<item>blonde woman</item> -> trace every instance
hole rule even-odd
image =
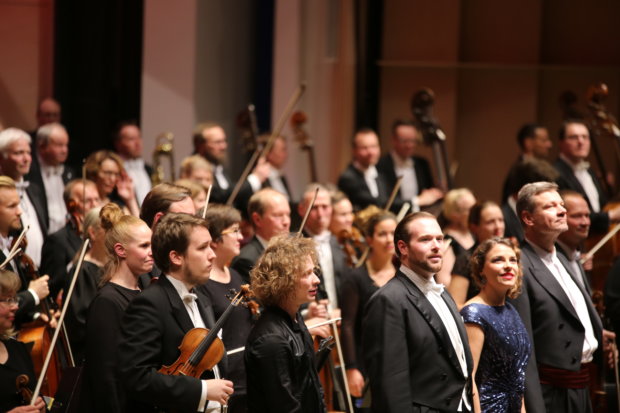
[[[124,393],[116,374],[117,348],[120,332],[121,319],[129,303],[140,291],[138,287],[138,275],[151,271],[153,264],[151,248],[151,229],[140,219],[131,215],[124,215],[117,205],[110,203],[103,207],[100,214],[101,225],[106,232],[105,239],[105,246],[109,258],[105,265],[101,283],[103,285],[91,304],[88,316],[86,342],[86,378],[82,396],[80,411],[99,412],[119,412],[124,410]]]

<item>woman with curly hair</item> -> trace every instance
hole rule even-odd
[[[320,280],[314,272],[317,261],[314,241],[289,234],[273,238],[250,274],[252,288],[257,298],[265,308],[249,336],[245,350],[245,361],[247,376],[248,398],[248,407],[250,412],[308,412],[317,413],[326,412],[322,389],[315,366],[313,343],[299,311],[302,305],[315,300]]]
[[[529,359],[531,348],[529,337],[517,311],[510,303],[506,302],[506,298],[516,298],[520,292],[522,279],[518,249],[506,238],[494,237],[481,243],[471,256],[471,272],[473,279],[480,289],[480,293],[468,301],[461,311],[466,327],[474,363],[473,375],[474,397],[474,412],[515,413],[524,411],[523,398],[525,383],[525,372]]]

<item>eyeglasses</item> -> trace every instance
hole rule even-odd
[[[221,234],[222,235],[232,234],[237,235],[241,233],[241,229],[238,227],[234,228],[227,229],[222,231]]]
[[[15,297],[8,297],[0,298],[0,303],[3,303],[9,306],[13,305],[17,305],[19,302],[18,298],[14,296]]]
[[[108,177],[120,177],[120,172],[112,171],[106,171],[102,170],[99,172],[101,176]]]

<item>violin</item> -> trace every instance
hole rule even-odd
[[[318,182],[318,175],[314,151],[314,144],[304,129],[304,124],[307,122],[308,118],[305,112],[301,111],[295,111],[291,117],[290,121],[294,136],[294,138],[299,144],[301,149],[307,153],[309,158],[309,162],[311,182]]]
[[[217,321],[212,329],[200,328],[193,328],[186,333],[179,347],[181,353],[177,360],[172,364],[168,366],[163,366],[158,372],[169,375],[182,375],[200,378],[206,370],[212,370],[215,365],[221,360],[225,353],[224,345],[217,335],[232,312],[233,308],[246,303],[252,294],[249,285],[241,285],[241,292],[235,292],[235,296],[231,299],[231,303]]]
[[[366,246],[364,239],[360,231],[354,226],[352,226],[350,231],[346,229],[341,230],[336,236],[338,242],[342,247],[345,254],[345,258],[348,266],[353,268],[357,266],[359,258]]]

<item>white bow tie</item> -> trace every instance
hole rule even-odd
[[[438,284],[434,282],[430,283],[428,283],[423,286],[424,291],[422,292],[426,293],[424,294],[433,293],[437,295],[441,295],[443,293],[444,289],[445,288],[443,284]]]
[[[590,163],[586,161],[582,161],[575,165],[575,169],[578,171],[587,171],[590,167]]]
[[[187,293],[182,296],[182,298],[183,302],[187,303],[191,303],[197,300],[197,295],[193,293]]]

